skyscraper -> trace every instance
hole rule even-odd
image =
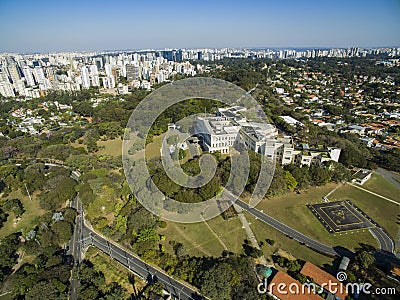
[[[128,81],[138,80],[140,79],[140,75],[139,68],[137,66],[131,65],[126,65],[126,76]]]
[[[81,69],[82,86],[84,88],[89,88],[90,86],[90,79],[88,70],[86,66],[83,66]]]
[[[42,68],[40,67],[35,67],[34,71],[33,69],[33,74],[35,79],[38,84],[43,84],[45,83],[45,79],[46,79]]]
[[[17,81],[21,79],[21,77],[16,65],[14,63],[12,64],[7,66],[7,69],[12,82],[12,83],[16,83]]]
[[[91,65],[90,68],[90,75],[92,82],[92,86],[99,86],[100,84],[99,78],[97,65]]]
[[[33,77],[32,74],[31,68],[27,66],[26,65],[23,69],[23,73],[26,80],[27,85],[30,86],[35,86],[35,82]]]
[[[8,82],[2,81],[4,82],[0,82],[0,94],[5,97],[13,97],[15,96],[13,88],[13,86]]]

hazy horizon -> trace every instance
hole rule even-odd
[[[173,49],[212,48],[308,48],[344,48],[355,47],[368,48],[400,46],[400,1],[390,0],[381,2],[369,0],[348,2],[341,0],[332,3],[317,1],[287,1],[280,3],[269,1],[220,1],[212,2],[208,0],[189,3],[182,1],[165,2],[156,0],[150,4],[136,1],[120,1],[113,3],[103,0],[81,3],[74,1],[53,2],[48,0],[30,1],[23,0],[16,2],[6,0],[0,2],[0,52],[27,53],[113,51],[175,48]]]

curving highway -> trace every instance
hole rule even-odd
[[[251,207],[246,203],[238,199],[235,203],[237,205],[248,212],[252,215],[268,225],[301,243],[315,250],[316,251],[329,256],[338,256],[339,254],[335,251],[333,247],[328,246],[313,239],[290,227],[270,216],[266,214],[255,208]]]
[[[195,288],[176,280],[161,270],[146,263],[136,255],[126,250],[119,245],[107,239],[90,228],[84,221],[84,212],[78,196],[72,202],[72,206],[76,208],[78,212],[74,233],[70,242],[70,249],[79,267],[82,254],[82,249],[92,245],[107,254],[140,277],[149,282],[158,282],[177,299],[189,300],[208,299],[198,293]],[[238,199],[229,193],[227,193],[228,199],[261,221],[291,238],[322,254],[329,256],[342,256],[332,247],[324,244],[288,226],[274,218]],[[390,253],[394,253],[395,247],[393,241],[385,231],[378,224],[374,227],[369,229],[370,233],[377,239],[381,250]],[[70,299],[77,299],[79,283],[72,275]],[[71,177],[78,181],[80,173],[72,170]],[[49,166],[59,166],[66,167],[65,165],[52,162],[44,162]]]
[[[232,195],[230,200],[243,209],[266,224],[281,232],[291,238],[322,254],[329,256],[342,256],[332,247],[324,244],[316,240],[311,238],[300,232],[288,226],[274,218],[255,208],[250,206],[245,202],[239,199],[234,200]],[[370,229],[371,234],[377,239],[381,250],[387,252],[394,253],[394,244],[392,240],[388,235],[381,227],[378,226]]]
[[[124,249],[119,245],[107,239],[90,228],[83,222],[82,233],[83,233],[82,246],[84,249],[90,245],[95,247],[102,251],[140,277],[149,282],[158,282],[173,296],[177,299],[188,300],[194,300],[207,299],[200,295],[195,288],[176,280],[161,270],[146,263],[136,255]]]
[[[380,246],[381,251],[390,252],[390,253],[394,253],[395,249],[394,243],[393,241],[384,230],[380,227],[376,227],[369,229],[370,233],[377,239]]]

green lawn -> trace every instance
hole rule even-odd
[[[244,241],[247,237],[242,225],[241,221],[236,217],[226,220],[225,220],[220,216],[219,216],[207,221],[209,225],[217,234],[224,243],[228,247],[229,251],[236,253],[242,253],[243,249],[242,245]]]
[[[160,151],[162,144],[163,138],[165,135],[166,134],[161,134],[161,135],[153,137],[153,141],[150,143],[146,145],[145,152],[145,158],[148,160],[152,158],[159,157],[160,157]]]
[[[96,154],[101,155],[120,156],[122,153],[122,141],[119,137],[115,139],[103,141],[98,141],[97,144],[100,149],[99,150]]]
[[[131,294],[134,292],[132,284],[129,279],[129,276],[134,276],[135,288],[140,291],[145,285],[142,279],[136,276],[124,267],[118,263],[102,252],[90,246],[85,255],[85,259],[86,259],[92,262],[95,270],[101,272],[105,275],[106,283],[117,282]]]
[[[168,242],[171,241],[181,242],[185,247],[189,255],[194,256],[210,256],[219,257],[224,249],[223,246],[211,230],[206,226],[204,222],[187,224],[171,222],[167,221],[168,226],[164,229],[160,229],[160,234],[166,235],[166,240],[163,244],[170,253],[174,252]],[[244,231],[241,227],[240,219],[235,218],[228,220],[224,220],[220,215],[215,218],[207,221],[208,225],[215,231],[218,236],[226,245],[231,252],[242,253],[242,245],[246,237]]]
[[[348,199],[350,200],[359,207],[374,220],[384,228],[390,234],[393,239],[396,239],[397,237],[399,227],[396,223],[397,217],[400,212],[400,206],[394,204],[379,197],[373,195],[364,191],[358,189],[349,185],[347,185],[340,188],[334,192],[331,196],[337,199]],[[376,190],[370,190],[377,193],[380,193],[380,189]],[[387,194],[389,194],[391,190],[387,190]],[[363,188],[367,188],[364,184]],[[373,181],[371,185],[375,184]]]
[[[261,201],[257,208],[272,216],[286,224],[307,235],[325,244],[333,246],[342,246],[352,250],[360,245],[358,243],[367,243],[376,247],[378,244],[367,229],[335,234],[330,234],[306,206],[307,202],[309,204],[321,203],[323,197],[338,185],[332,183],[322,187],[313,187],[309,189],[301,194],[292,193],[288,193],[284,195]],[[335,193],[328,198],[332,201],[337,197]],[[344,187],[340,187],[337,191],[341,190]]]
[[[270,261],[273,259],[270,257],[280,249],[285,251],[295,257],[303,260],[312,262],[312,263],[321,267],[325,264],[331,265],[334,258],[327,257],[314,251],[292,239],[288,238],[288,237],[259,220],[256,220],[253,216],[248,213],[245,213],[247,220],[251,223],[251,227],[256,237],[259,242],[264,242],[262,249],[266,258]],[[267,238],[275,241],[275,244],[272,246],[266,243]]]
[[[81,144],[77,141],[83,141],[83,139],[81,138],[77,140],[72,143],[70,143],[71,146],[75,148],[85,148],[83,149],[87,150],[87,146],[82,143]]]
[[[399,189],[384,178],[381,176],[377,174],[372,174],[371,178],[363,185],[361,187],[396,201],[396,200],[400,202],[399,198],[400,189]]]
[[[291,193],[263,200],[257,208],[305,234],[328,245],[335,246],[341,246],[354,250],[361,243],[367,243],[377,248],[378,244],[367,229],[333,234],[328,233],[306,206],[306,204],[321,203],[323,197],[335,188],[337,184],[332,183],[321,187],[313,187],[300,194]],[[165,243],[168,252],[173,250],[168,241],[173,240],[183,243],[189,255],[200,256],[219,256],[223,250],[223,247],[216,237],[204,223],[186,224],[167,222],[168,226],[160,232],[168,237]],[[331,263],[333,259],[321,255],[279,232],[246,213],[249,222],[259,242],[264,241],[263,250],[267,258],[280,249],[292,254],[298,258],[310,261],[320,266]],[[329,198],[331,201],[348,199],[352,201],[379,223],[395,237],[399,228],[395,223],[396,217],[399,212],[399,207],[378,197],[362,191],[348,185],[340,186]],[[219,216],[207,222],[228,247],[230,251],[241,253],[243,241],[246,237],[245,233],[238,219],[224,220]],[[275,240],[276,244],[272,246],[265,243],[266,237]]]
[[[25,211],[22,215],[19,221],[15,223],[15,217],[13,213],[9,213],[8,219],[0,230],[0,238],[9,235],[9,234],[23,230],[30,230],[36,225],[35,221],[37,217],[42,215],[47,211],[40,208],[39,201],[34,193],[32,196],[32,201],[30,201],[29,197],[23,194],[18,190],[10,193],[5,199],[11,199],[16,198],[20,199],[24,207]]]

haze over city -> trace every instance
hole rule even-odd
[[[46,1],[7,1],[0,2],[0,52],[18,52],[22,53],[60,51],[80,51],[103,50],[185,48],[208,47],[218,48],[225,47],[367,47],[399,46],[400,38],[400,18],[399,20],[400,5],[399,1],[337,1],[333,2],[321,1],[183,1],[122,1],[116,4],[106,1]]]

